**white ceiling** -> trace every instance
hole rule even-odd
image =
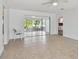
[[[57,6],[49,5],[43,5],[42,3],[49,1],[47,0],[7,0],[8,7],[11,8],[19,9],[28,10],[40,11],[47,12],[52,12],[60,10],[62,8],[64,8],[64,10],[70,9],[76,7],[77,7],[77,3],[78,5],[77,0],[67,0],[69,1],[65,3],[61,3]],[[62,0],[58,0],[60,1]]]

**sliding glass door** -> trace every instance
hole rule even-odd
[[[39,35],[45,35],[49,33],[49,19],[48,18],[47,19],[43,17],[32,17],[32,16],[27,17],[24,19],[24,33],[27,33],[23,35],[26,35],[26,36],[39,36]],[[28,34],[27,34],[28,33]]]

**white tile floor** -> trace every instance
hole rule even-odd
[[[24,44],[28,46],[31,46],[39,44],[46,44],[47,39],[46,36],[34,36],[30,37],[25,37],[24,40]]]
[[[23,40],[18,39],[14,42],[15,41],[10,41],[8,45],[6,47],[5,45],[5,50],[3,54],[0,58],[1,59],[79,59],[77,57],[78,53],[77,55],[78,50],[76,49],[78,49],[77,42],[76,40],[71,39],[58,36],[40,36],[42,37],[37,37],[29,38],[31,39],[26,38]]]

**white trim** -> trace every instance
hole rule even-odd
[[[76,40],[78,40],[78,38],[74,36],[64,35],[62,36],[69,38]]]
[[[4,45],[7,45],[9,43],[9,39],[6,40],[8,41],[4,41]]]
[[[5,40],[4,45],[7,45],[9,43],[6,41]]]
[[[4,50],[4,47],[0,49],[0,56],[1,56]]]

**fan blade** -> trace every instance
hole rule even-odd
[[[67,0],[62,0],[60,2],[68,3],[67,2],[69,1]]]
[[[46,2],[41,5],[52,4],[52,2],[51,2]]]

